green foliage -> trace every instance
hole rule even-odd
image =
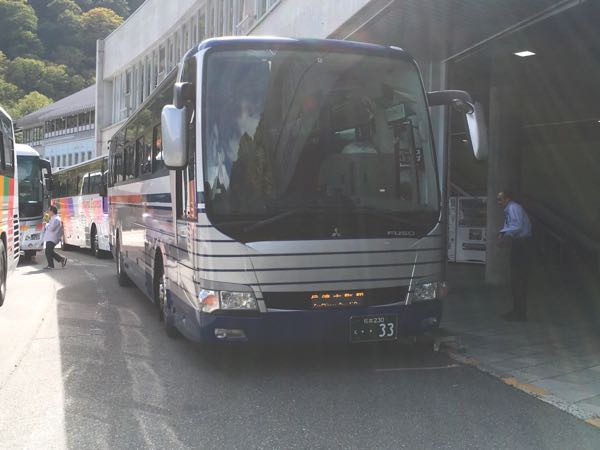
[[[13,117],[21,117],[36,111],[49,105],[53,103],[53,100],[36,91],[33,91],[23,97],[11,108],[10,107],[10,112]]]
[[[48,101],[57,100],[73,93],[94,82],[96,61],[96,41],[105,37],[121,24],[128,15],[142,4],[144,0],[0,0],[0,104],[10,110],[16,118],[46,105]]]
[[[81,15],[81,37],[86,46],[88,51],[95,51],[97,40],[105,38],[107,36],[123,22],[123,19],[110,9],[106,8],[95,8]]]
[[[37,36],[38,21],[34,9],[24,0],[0,0],[0,49],[10,57],[26,54],[40,54],[42,50],[42,46]]]
[[[17,102],[23,95],[23,91],[17,86],[5,80],[4,78],[0,77],[0,99],[2,99],[2,105],[9,107]]]

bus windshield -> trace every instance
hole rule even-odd
[[[331,53],[291,50],[216,51],[207,58],[204,113],[204,183],[207,212],[212,223],[223,232],[242,242],[257,240],[315,239],[336,237],[359,238],[424,234],[436,224],[439,212],[439,193],[427,107],[418,70],[413,63],[399,58],[347,53]]]
[[[35,156],[18,156],[18,177],[19,199],[19,210],[21,218],[42,216],[43,212],[43,192],[42,175],[39,158]]]

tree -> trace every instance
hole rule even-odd
[[[48,97],[60,99],[74,92],[83,88],[85,84],[85,79],[80,75],[73,75],[69,73],[65,65],[53,64],[30,58],[16,58],[8,64],[6,71],[6,81],[14,84],[26,92],[35,90]]]
[[[0,47],[9,57],[13,57],[25,54],[29,55],[40,54],[42,50],[42,46],[37,36],[38,20],[34,9],[24,0],[0,0]]]
[[[43,61],[31,58],[26,58],[18,57],[9,63],[6,69],[6,80],[18,86],[27,92],[37,87],[39,83],[44,77],[46,67]]]
[[[59,44],[64,43],[68,45],[73,41],[73,37],[79,34],[81,25],[80,20],[82,12],[81,8],[72,0],[53,0],[51,1],[45,1],[46,5],[42,8],[38,6],[39,28],[39,34],[41,38],[47,45],[47,50],[46,57],[50,59],[54,59],[54,50]]]
[[[0,50],[0,77],[4,77],[4,76],[6,72],[6,68],[9,61],[5,54]]]
[[[113,10],[118,16],[125,17],[129,16],[130,10],[127,0],[94,0],[93,3],[94,7],[98,8],[99,7],[107,8]]]
[[[53,100],[36,91],[33,91],[28,94],[19,100],[10,110],[11,115],[15,118],[19,118],[43,108],[53,103]]]
[[[81,39],[84,52],[90,51],[95,53],[96,45],[96,41],[106,37],[123,22],[123,18],[110,9],[106,8],[95,8],[85,13],[81,17]]]
[[[23,91],[17,86],[5,80],[4,78],[0,77],[0,105],[9,108],[17,102],[23,95]]]

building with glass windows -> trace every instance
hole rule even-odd
[[[209,37],[248,34],[280,4],[283,0],[180,0],[166,4],[163,0],[147,0],[126,22],[98,45],[97,70],[98,89],[97,94],[97,150],[99,154],[107,152],[108,142],[123,121],[133,113],[177,64],[189,48]]]
[[[443,108],[432,108],[434,134],[439,168],[449,167],[449,177],[441,181],[449,195],[487,198],[486,222],[480,243],[487,251],[486,280],[501,283],[507,280],[506,252],[485,236],[495,236],[503,221],[503,212],[496,206],[496,192],[507,188],[515,191],[539,224],[538,231],[558,248],[566,244],[596,252],[596,263],[600,258],[600,210],[595,194],[599,189],[600,110],[594,94],[600,74],[600,44],[594,20],[600,16],[600,3],[589,0],[506,0],[502,2],[467,0],[181,0],[174,2],[147,0],[129,19],[98,45],[96,140],[97,153],[106,153],[108,142],[123,121],[132,114],[175,66],[186,50],[205,38],[229,35],[271,35],[289,37],[334,38],[397,46],[408,50],[419,64],[427,90],[462,89],[469,91],[485,112],[489,132],[487,161],[475,161],[469,153],[464,125]]]
[[[42,156],[50,161],[54,169],[68,167],[95,157],[96,153],[95,142],[95,105],[96,89],[94,85],[87,88],[17,120],[16,125],[21,142],[29,145],[36,149]]]

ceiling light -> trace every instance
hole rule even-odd
[[[522,57],[526,57],[535,55],[537,54],[528,50],[524,50],[526,51],[522,51],[514,53],[517,56]]]

